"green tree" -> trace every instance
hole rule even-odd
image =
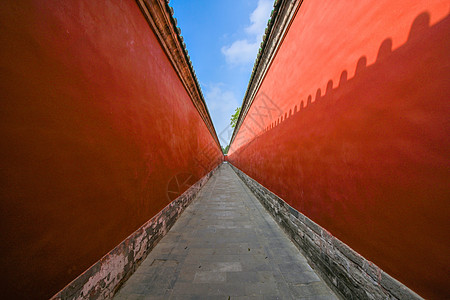
[[[227,154],[229,149],[229,145],[228,145],[224,148],[222,147],[223,154]]]
[[[239,108],[236,108],[235,112],[231,117],[230,122],[231,120],[230,124],[232,128],[235,128],[237,122],[241,109],[241,107],[237,107]]]

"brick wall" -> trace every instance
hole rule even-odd
[[[131,275],[156,245],[159,241],[170,229],[184,210],[195,198],[199,191],[218,168],[218,166],[194,184],[181,195],[171,202],[162,210],[92,266],[70,283],[62,290],[52,297],[53,300],[60,299],[109,299]]]
[[[334,289],[345,299],[422,299],[422,298],[371,262],[360,255],[344,243],[304,215],[293,208],[283,200],[237,168],[230,163],[231,167],[236,173],[240,177],[289,236],[297,247],[301,250],[311,264]]]

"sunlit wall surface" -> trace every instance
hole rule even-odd
[[[441,298],[450,294],[448,279],[450,260],[449,229],[450,169],[450,129],[449,116],[450,74],[449,1],[416,1],[412,0],[380,1],[319,1],[305,0],[299,8],[278,51],[230,148],[228,160],[374,263],[421,295],[430,298]]]

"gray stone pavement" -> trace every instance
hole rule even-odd
[[[113,299],[338,299],[308,264],[303,256],[251,192],[228,165],[224,163],[202,189],[198,196],[186,210],[168,233],[158,244],[118,292]]]

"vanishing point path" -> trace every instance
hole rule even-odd
[[[338,299],[308,264],[304,257],[251,192],[233,171],[229,165],[225,163],[214,174],[164,238],[158,244],[118,292],[114,299]]]

